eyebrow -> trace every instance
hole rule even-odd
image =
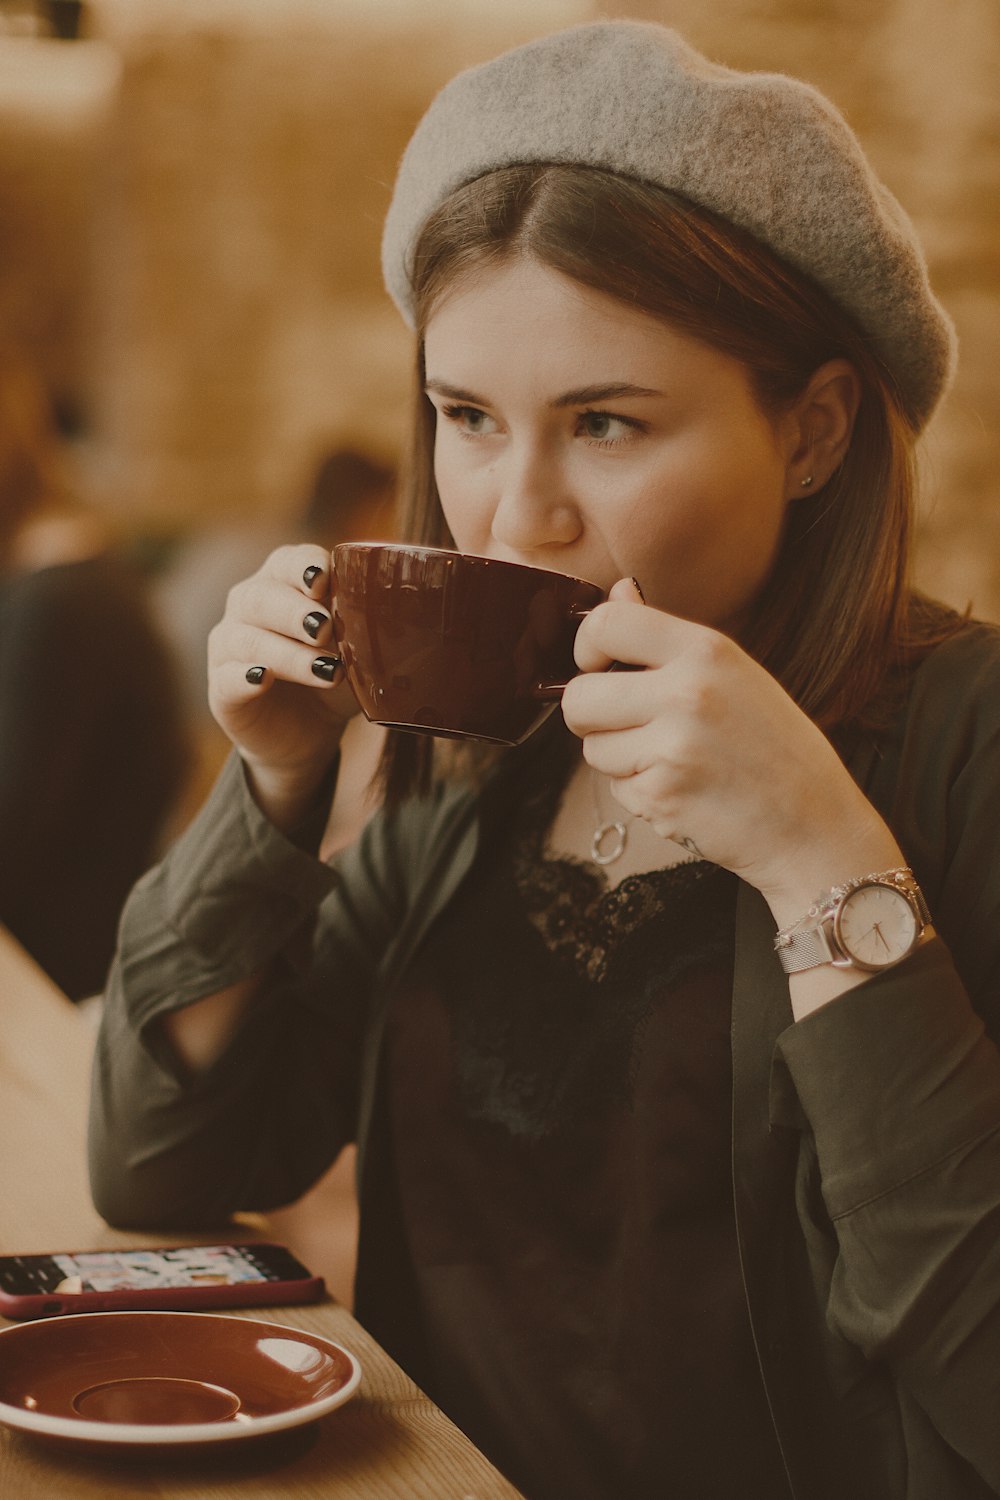
[[[555,409],[581,405],[591,405],[597,402],[625,398],[648,397],[661,397],[663,392],[625,382],[613,382],[605,384],[597,384],[569,390],[558,397],[551,403]],[[489,404],[486,399],[471,392],[431,377],[425,383],[425,390],[449,399],[483,407]]]

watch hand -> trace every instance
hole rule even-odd
[[[885,950],[889,952],[889,946],[882,933],[880,925],[877,921],[873,926],[863,933],[857,941],[863,943],[874,934],[875,934]]]

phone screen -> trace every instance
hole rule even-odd
[[[303,1278],[310,1275],[290,1253],[272,1245],[217,1245],[204,1246],[63,1253],[17,1257],[0,1269],[0,1282],[7,1281],[9,1291],[30,1291],[41,1294],[157,1290],[222,1286]]]

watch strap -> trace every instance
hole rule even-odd
[[[836,957],[827,938],[826,917],[822,923],[805,927],[800,930],[779,934],[775,941],[775,946],[782,968],[787,975],[834,962]]]

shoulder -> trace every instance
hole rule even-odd
[[[907,713],[910,731],[935,737],[941,746],[967,744],[971,736],[1000,732],[1000,625],[970,619],[953,635],[930,652],[914,673]]]
[[[964,621],[954,633],[927,653],[911,672],[905,697],[892,725],[864,740],[856,763],[869,797],[894,827],[905,849],[925,848],[929,862],[933,851],[943,852],[956,830],[955,790],[961,788],[966,821],[974,806],[983,806],[1000,795],[1000,627],[985,622]]]

